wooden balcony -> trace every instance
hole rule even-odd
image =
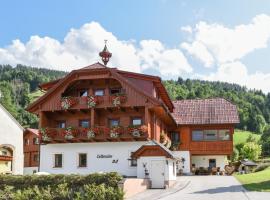
[[[193,155],[203,155],[201,154],[208,155],[231,155],[233,151],[233,142],[231,141],[194,141],[189,144],[189,149]]]
[[[112,95],[108,95],[106,96],[99,96],[79,97],[62,97],[59,101],[55,103],[54,110],[61,110],[84,109],[108,107],[118,107],[123,106],[126,102],[128,97],[124,95],[120,96]]]
[[[57,128],[47,128],[42,130],[40,136],[41,134],[41,143],[45,144],[48,143],[70,143],[93,142],[99,142],[122,141],[143,141],[147,140],[148,136],[147,131],[144,126],[136,127],[132,128],[126,127],[118,127],[110,128],[106,127],[84,128],[61,129]]]
[[[4,155],[0,155],[0,161],[12,161],[13,157],[11,156]]]

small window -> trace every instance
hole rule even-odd
[[[79,126],[83,128],[89,128],[90,126],[89,120],[80,120],[79,122]]]
[[[34,162],[38,162],[39,160],[39,155],[38,154],[34,154],[33,159]]]
[[[179,143],[180,141],[179,133],[177,132],[172,132],[171,135],[173,144],[174,143]]]
[[[84,97],[88,96],[88,90],[84,89],[85,90],[81,90],[79,91],[79,95],[80,97]]]
[[[130,154],[129,165],[131,167],[137,167],[137,159],[131,158],[131,155],[135,152],[131,152]]]
[[[201,130],[196,130],[192,131],[192,140],[195,141],[202,141],[203,139],[203,131]]]
[[[119,94],[121,93],[121,89],[119,88],[111,88],[110,91],[111,96],[112,95]]]
[[[24,143],[25,145],[29,145],[30,143],[29,144],[29,139],[24,139]]]
[[[110,127],[120,126],[118,125],[120,125],[120,121],[117,119],[110,119],[109,122]]]
[[[87,167],[87,154],[85,153],[80,153],[79,156],[79,167]]]
[[[204,135],[204,140],[209,141],[213,141],[217,140],[217,130],[205,130]]]
[[[54,157],[54,167],[57,168],[62,168],[63,164],[63,155],[61,154],[55,154]]]
[[[34,139],[33,137],[33,143],[34,145],[38,145],[39,143],[39,138],[35,137]]]
[[[94,95],[97,96],[104,96],[104,90],[102,89],[97,89],[96,91],[95,89]]]
[[[230,130],[219,130],[219,140],[230,140]]]
[[[57,124],[57,128],[63,128],[61,129],[66,128],[66,122],[64,121],[58,121]]]
[[[132,125],[134,126],[138,126],[142,125],[142,119],[140,118],[133,118],[132,121]]]
[[[7,151],[3,151],[1,152],[3,156],[7,156]]]

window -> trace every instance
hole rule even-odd
[[[38,145],[39,143],[39,138],[35,137],[34,139],[33,137],[33,143],[34,145]]]
[[[79,156],[79,167],[87,167],[87,154],[85,153],[80,153]]]
[[[142,125],[142,119],[138,117],[134,118],[132,118],[132,125],[134,126],[138,126]]]
[[[172,132],[171,134],[172,142],[175,143],[179,143],[180,141],[179,133],[177,132]]]
[[[94,95],[97,96],[104,96],[104,90],[102,89],[97,89],[96,91],[95,89]]]
[[[88,96],[88,90],[86,89],[81,90],[79,91],[79,95],[80,97],[84,97]]]
[[[24,143],[25,145],[29,145],[29,139],[24,139]]]
[[[1,152],[3,156],[7,156],[7,151],[3,151]]]
[[[136,167],[137,165],[137,159],[131,158],[131,155],[135,152],[130,152],[129,166],[132,167]]]
[[[61,154],[55,154],[54,157],[54,167],[57,168],[62,168],[63,164],[63,155]]]
[[[64,121],[58,121],[57,124],[57,128],[66,128],[66,122]]]
[[[109,122],[109,126],[112,127],[119,126],[120,124],[120,123],[119,119],[110,119]]]
[[[192,131],[192,140],[195,141],[199,141],[203,140],[203,131],[201,130],[196,130]]]
[[[79,126],[83,128],[89,128],[90,126],[89,120],[80,120],[79,122]]]
[[[111,96],[112,95],[121,93],[121,88],[111,88],[110,91]]]
[[[230,140],[230,131],[228,130],[219,130],[219,140]]]
[[[205,130],[204,133],[204,140],[209,141],[213,141],[217,140],[217,130]]]
[[[33,159],[34,162],[38,162],[39,160],[39,155],[38,154],[34,154]]]

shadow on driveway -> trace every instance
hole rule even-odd
[[[195,194],[215,194],[219,193],[234,192],[240,192],[244,191],[243,187],[240,185],[231,185],[233,186],[223,187],[219,187],[205,190],[193,192]]]

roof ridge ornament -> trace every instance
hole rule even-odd
[[[110,57],[111,59],[112,53],[110,53],[107,47],[107,40],[104,40],[105,44],[104,48],[103,49],[99,54],[100,58],[101,57],[104,64],[106,66],[109,61]]]

